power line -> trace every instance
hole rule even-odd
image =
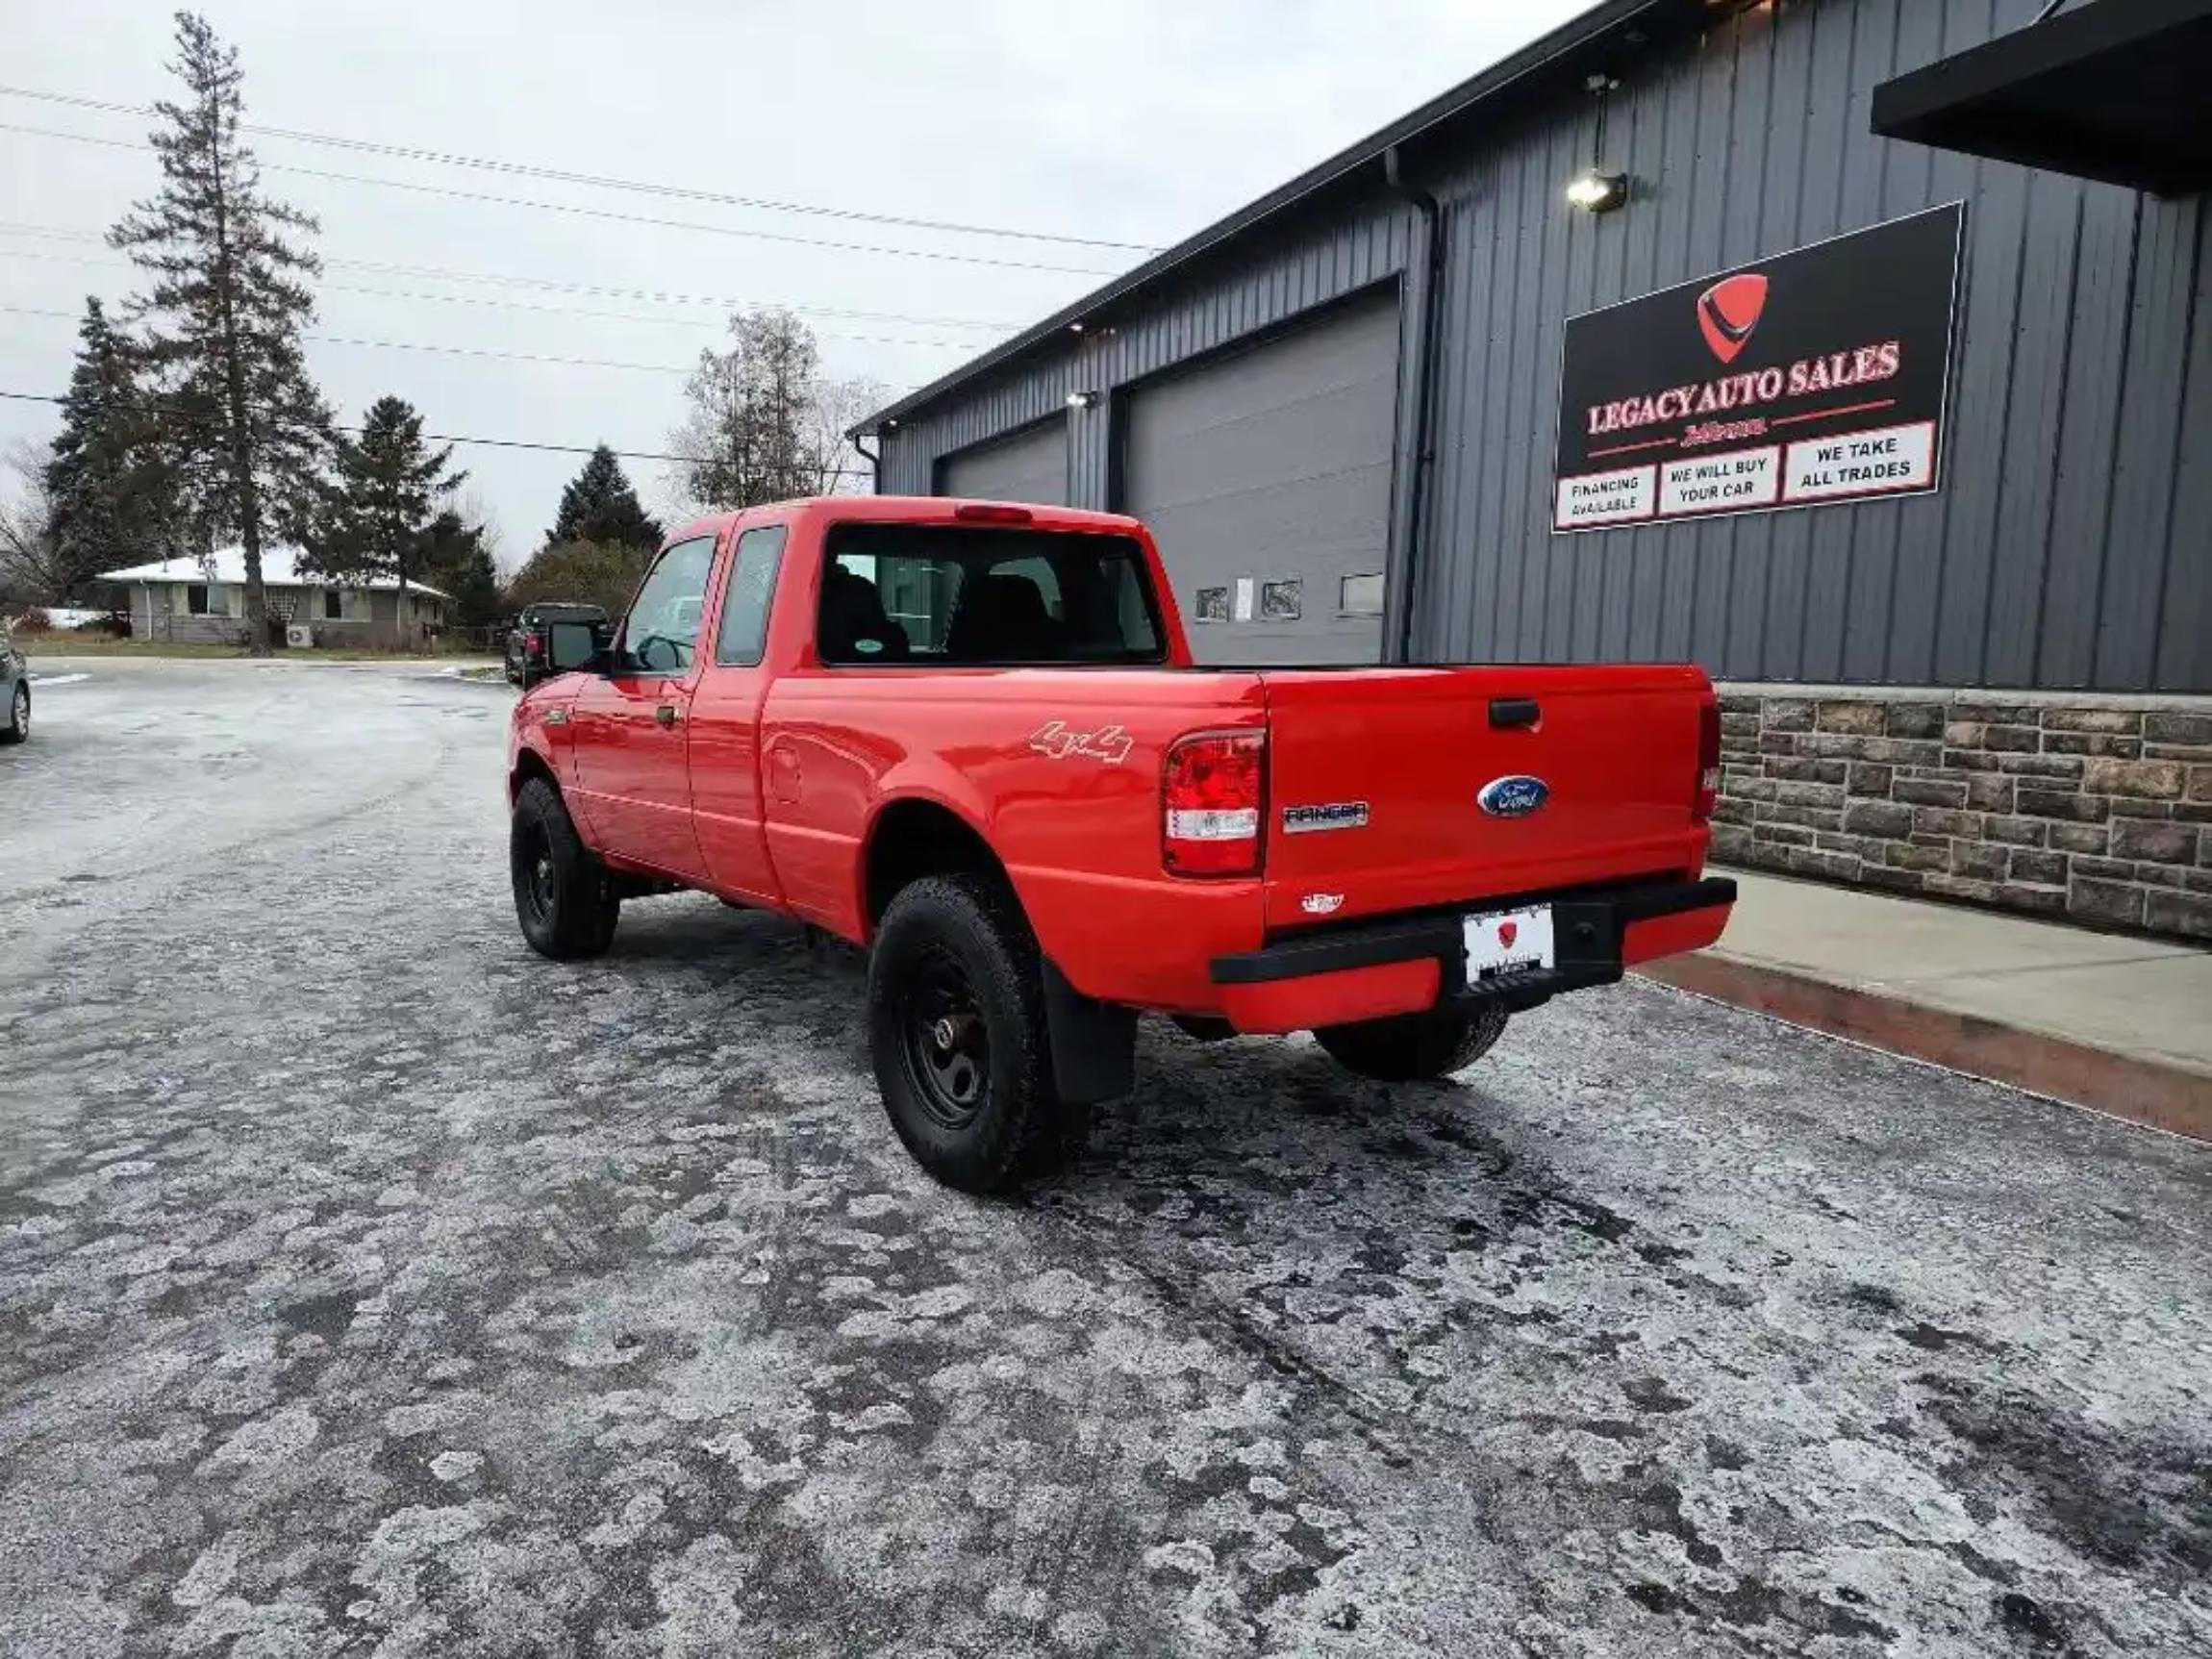
[[[514,361],[537,364],[687,375],[697,365],[669,365],[521,353],[431,343],[370,339],[303,331],[302,338],[319,343]],[[873,343],[968,351],[973,348],[966,343],[855,336],[830,336],[837,339]],[[81,314],[74,312],[0,304],[0,314],[76,321]]]
[[[861,320],[892,321],[926,326],[944,326],[1009,331],[1023,325],[1003,320],[907,314],[832,308],[787,301],[768,301],[655,289],[613,287],[510,273],[495,273],[321,256],[325,266],[436,280],[516,287],[531,289],[716,308],[724,310],[783,309],[812,314]],[[0,232],[37,238],[107,245],[105,233],[0,219]]]
[[[600,445],[578,445],[520,440],[438,433],[424,433],[425,441],[528,451],[588,455],[604,446],[619,459],[691,465],[712,465],[707,459],[661,452],[643,452]],[[67,401],[63,396],[0,390],[0,400],[34,402],[60,405]],[[871,477],[867,468],[840,467],[826,470],[837,477]],[[350,433],[362,433],[363,427],[342,423],[333,423],[333,430]],[[150,412],[158,407],[150,403],[138,406]]]
[[[395,290],[342,283],[320,283],[322,290],[408,300],[512,309],[549,314],[718,330],[726,326],[722,318],[657,316],[635,313],[613,313],[582,308],[536,305],[512,299]],[[767,307],[841,318],[912,323],[923,326],[995,328],[1005,325],[971,323],[950,318],[933,318],[777,304]],[[0,258],[99,268],[126,267],[132,263],[122,258],[88,258],[30,252],[18,249],[0,249]],[[818,331],[818,338],[879,343],[910,343],[970,351],[978,348],[971,342],[888,340],[875,337]],[[326,260],[324,264],[401,272],[407,268],[372,263]],[[486,276],[465,277],[457,273],[440,273],[437,280],[519,281],[530,285],[530,279],[504,279]],[[9,234],[11,227],[0,222],[0,234]],[[558,289],[569,285],[543,285]]]
[[[655,217],[578,205],[502,196],[418,183],[262,162],[264,171],[395,189],[463,201],[526,209],[646,227],[680,230],[792,245],[1013,269],[1093,276],[1112,276],[1119,272],[1099,267],[1081,267],[1003,259],[983,255],[848,242],[766,231]],[[126,140],[0,122],[0,131],[116,149],[150,151],[154,146],[142,140]]]
[[[380,156],[662,197],[906,228],[1149,254],[1160,251],[1156,245],[886,214],[742,195],[477,157],[413,146],[381,142],[241,121],[240,131],[294,141]],[[158,113],[149,107],[0,86],[1,96],[113,113],[152,116]]]

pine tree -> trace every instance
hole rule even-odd
[[[548,545],[578,541],[623,544],[657,549],[663,535],[662,525],[644,512],[616,455],[602,443],[594,449],[577,477],[564,488],[556,522],[545,538]]]
[[[465,627],[485,627],[497,620],[502,607],[497,569],[483,526],[468,524],[460,513],[449,508],[440,512],[429,529],[423,567],[429,581],[446,591],[453,598],[456,620]]]
[[[360,439],[336,442],[337,483],[317,530],[309,540],[309,564],[323,574],[365,582],[390,578],[398,584],[396,618],[404,630],[409,581],[423,581],[442,503],[467,475],[452,470],[452,445],[433,448],[424,440],[420,414],[402,398],[386,394],[367,409]]]
[[[158,377],[164,427],[180,451],[198,515],[211,534],[237,535],[244,550],[246,620],[252,651],[268,651],[261,555],[272,533],[299,538],[314,509],[330,420],[304,364],[300,333],[314,312],[307,281],[320,272],[317,257],[286,237],[316,232],[315,220],[264,195],[256,159],[239,140],[242,77],[235,55],[195,13],[177,13],[178,60],[170,66],[186,86],[187,101],[156,104],[162,123],[150,136],[163,172],[163,187],[113,228],[108,239],[153,279],[142,304],[149,329],[145,357]]]
[[[99,299],[88,298],[69,388],[62,402],[62,426],[43,469],[56,570],[63,597],[103,569],[153,561],[178,553],[187,540],[181,525],[177,469],[162,447],[159,413],[141,377],[138,351],[133,342],[111,323]]]

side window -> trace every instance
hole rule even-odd
[[[623,631],[623,652],[642,672],[679,672],[690,666],[703,617],[705,587],[713,565],[714,540],[710,535],[672,544],[662,552],[633,602]]]
[[[762,660],[766,631],[787,533],[784,525],[771,525],[746,530],[738,539],[716,638],[716,663],[726,666],[753,666]]]

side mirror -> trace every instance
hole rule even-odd
[[[597,670],[603,664],[607,648],[607,638],[602,625],[581,622],[552,622],[546,627],[545,672],[549,675],[580,670]]]

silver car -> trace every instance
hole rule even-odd
[[[6,721],[0,724],[0,743],[19,743],[28,738],[31,725],[32,701],[27,660],[14,646],[9,623],[0,617],[0,698],[5,698]]]

